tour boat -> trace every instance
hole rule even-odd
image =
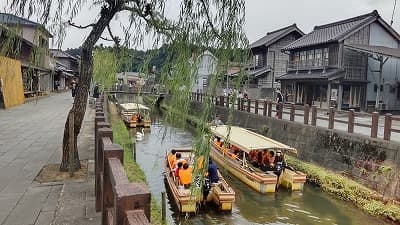
[[[213,141],[212,143],[210,155],[214,161],[253,189],[263,194],[268,193],[275,192],[278,184],[295,191],[302,190],[306,179],[306,174],[286,168],[283,171],[279,177],[272,171],[264,171],[251,165],[248,159],[250,152],[256,150],[267,151],[271,150],[275,152],[279,150],[285,153],[297,154],[297,150],[284,144],[243,128],[233,126],[229,127],[225,125],[220,126],[210,126],[213,137],[229,142],[219,145]],[[239,153],[238,156],[231,153],[226,147],[230,145],[235,145]]]
[[[231,211],[235,200],[235,193],[225,180],[219,172],[219,182],[211,185],[209,193],[205,200],[203,197],[203,191],[201,185],[197,184],[196,180],[193,176],[191,187],[186,189],[182,186],[179,185],[174,175],[174,168],[170,165],[168,161],[168,157],[166,157],[165,170],[166,183],[172,193],[173,199],[179,209],[180,213],[196,213],[201,202],[204,200],[207,202],[211,202],[215,203],[220,211]],[[190,147],[183,147],[179,148],[174,148],[170,150],[174,150],[182,155],[182,159],[184,159],[192,166],[194,162],[194,156]]]
[[[131,128],[142,127],[149,128],[151,125],[150,113],[150,109],[147,107],[141,104],[135,103],[123,103],[125,104],[120,104],[121,110],[121,115],[124,121],[127,125],[127,126]]]

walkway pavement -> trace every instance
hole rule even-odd
[[[69,92],[65,93],[55,94],[43,99],[6,110],[0,110],[0,225],[15,225],[80,224],[99,224],[100,218],[94,211],[94,189],[93,170],[94,140],[93,130],[94,109],[88,108],[84,121],[83,129],[78,141],[81,160],[89,160],[89,177],[83,180],[44,184],[40,184],[33,181],[44,165],[48,164],[59,163],[61,159],[61,152],[63,129],[67,114],[73,102]]]

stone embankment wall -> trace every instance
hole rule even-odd
[[[302,160],[315,163],[325,168],[332,170],[350,177],[363,184],[377,191],[385,197],[400,199],[400,187],[399,183],[400,163],[400,144],[393,141],[387,141],[370,138],[366,136],[354,134],[307,125],[300,123],[281,120],[236,110],[234,110],[233,121],[233,125],[251,129],[261,134],[286,144],[298,148],[298,157]],[[229,114],[229,109],[216,106],[216,111],[225,122]],[[199,112],[200,103],[193,103],[194,112]]]

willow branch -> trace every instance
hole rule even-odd
[[[119,43],[120,41],[118,37],[113,35],[112,31],[111,30],[110,26],[108,23],[107,29],[112,40],[117,45],[115,46],[119,47]]]
[[[114,40],[103,37],[101,37],[99,38],[105,41],[115,42],[114,41]]]
[[[206,4],[204,0],[200,0],[200,1],[202,4],[203,9],[204,9],[207,20],[207,22],[211,28],[211,30],[214,34],[217,37],[222,40],[223,40],[222,36],[219,33],[212,22],[209,12],[209,11]]]
[[[68,23],[70,26],[81,29],[85,29],[90,27],[94,27],[95,25],[94,23],[86,25],[86,26],[77,25],[69,20]]]

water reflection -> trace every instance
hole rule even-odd
[[[306,184],[303,192],[293,192],[281,189],[278,193],[263,195],[256,192],[249,188],[237,179],[224,171],[222,171],[225,177],[236,193],[236,202],[231,213],[227,213],[221,214],[216,210],[208,208],[196,216],[187,217],[178,213],[174,202],[172,196],[168,195],[167,204],[167,218],[168,224],[194,224],[198,225],[213,224],[224,224],[228,225],[247,224],[293,225],[291,224],[308,225],[322,224],[333,225],[343,225],[388,224],[375,218],[368,216],[350,204],[332,198],[318,189]],[[163,161],[167,151],[173,147],[186,146],[191,146],[194,140],[191,132],[173,127],[173,126],[163,123],[157,115],[152,115],[155,122],[150,129],[145,130],[145,136],[143,140],[137,142],[136,147],[136,155],[137,161],[146,174],[147,180],[151,191],[153,195],[160,204],[161,200],[161,192],[166,191],[165,186],[163,172]],[[131,134],[134,138],[137,131],[131,128]]]

